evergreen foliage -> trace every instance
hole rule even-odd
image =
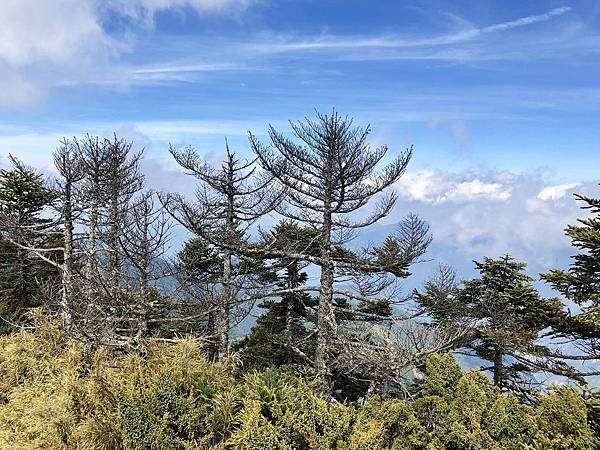
[[[178,326],[180,332],[206,336],[210,339],[210,344],[207,344],[206,351],[212,358],[216,358],[218,354],[218,345],[215,338],[217,331],[217,300],[211,297],[210,285],[217,284],[222,275],[223,262],[222,257],[218,250],[201,238],[192,238],[184,244],[183,248],[177,253],[175,264],[178,282],[182,289],[182,295],[179,295],[178,302],[184,317],[190,318]]]
[[[222,309],[222,281],[224,265],[224,254],[220,248],[211,242],[199,237],[195,237],[186,242],[181,250],[177,253],[175,265],[176,275],[180,292],[173,303],[177,306],[177,314],[183,318],[177,329],[181,333],[189,333],[205,338],[208,343],[207,351],[214,358],[219,358],[219,344],[220,340],[219,319]],[[230,255],[229,273],[232,278],[240,281],[233,291],[237,300],[231,306],[230,324],[238,324],[248,313],[251,303],[244,300],[245,289],[249,290],[258,284],[255,280],[265,280],[268,271],[260,260],[238,255],[234,257]]]
[[[41,260],[26,247],[32,244],[38,249],[50,248],[59,241],[59,236],[49,220],[42,217],[42,212],[54,198],[53,192],[47,188],[41,176],[26,168],[19,161],[13,160],[14,169],[10,170],[0,169],[0,214],[4,232],[0,236],[0,319],[0,333],[10,332],[22,321],[24,312],[33,307],[42,305],[47,298],[43,284],[56,284],[59,276],[52,266]],[[50,289],[55,286],[45,286]]]
[[[306,364],[314,354],[316,341],[314,332],[315,316],[314,309],[319,302],[307,292],[299,290],[303,287],[308,279],[308,275],[304,268],[308,265],[303,261],[288,257],[274,259],[266,278],[275,286],[275,292],[282,290],[282,294],[263,300],[259,307],[265,311],[258,318],[249,335],[236,344],[235,348],[242,351],[243,361],[246,370],[280,366],[286,364]],[[302,251],[316,253],[318,233],[310,227],[303,227],[292,221],[283,220],[263,237],[263,241],[280,250],[287,250],[291,253]]]
[[[585,340],[584,349],[591,359],[600,359],[600,199],[576,195],[577,199],[583,204],[582,209],[588,210],[590,214],[587,218],[579,219],[577,225],[568,225],[565,231],[573,246],[581,252],[572,257],[573,261],[568,270],[555,269],[543,274],[542,278],[550,284],[567,299],[578,305],[581,309],[581,313],[569,316],[556,323],[555,327],[562,335]]]
[[[518,262],[507,255],[499,259],[486,258],[481,262],[474,262],[481,277],[464,281],[460,287],[444,286],[444,280],[428,282],[423,293],[416,293],[415,297],[432,315],[437,321],[461,324],[472,322],[474,333],[461,345],[469,354],[489,362],[491,366],[484,368],[492,372],[494,385],[513,392],[526,391],[522,386],[528,381],[524,376],[528,373],[543,369],[531,362],[526,355],[545,355],[549,350],[537,342],[540,331],[554,323],[558,318],[563,316],[563,308],[559,299],[546,299],[541,297],[532,284],[533,279],[524,273],[525,263]],[[568,373],[566,366],[563,373]]]

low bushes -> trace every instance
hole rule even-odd
[[[192,339],[183,339],[176,344],[149,344],[144,357],[97,351],[89,368],[84,365],[80,347],[66,339],[62,333],[51,325],[44,325],[35,332],[23,332],[0,338],[0,449],[17,449],[319,449],[593,449],[595,436],[587,422],[588,414],[585,401],[573,387],[554,387],[539,399],[538,408],[523,404],[516,397],[500,395],[478,371],[463,373],[450,355],[435,355],[427,365],[427,378],[422,390],[413,402],[374,397],[361,407],[327,402],[316,394],[316,378],[310,369],[292,366],[235,377],[237,362],[211,363],[205,357],[198,342]]]

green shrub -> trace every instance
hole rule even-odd
[[[0,449],[103,450],[181,449],[186,450],[217,449],[223,450],[286,449],[409,450],[516,449],[593,449],[595,436],[588,422],[595,408],[594,397],[586,401],[573,387],[555,387],[548,394],[539,396],[539,409],[524,405],[515,397],[501,395],[478,370],[463,373],[451,355],[434,355],[427,364],[427,377],[420,395],[412,402],[374,397],[360,407],[329,402],[318,395],[318,384],[314,371],[300,366],[288,366],[251,373],[236,379],[236,360],[214,363],[207,360],[198,341],[184,338],[175,344],[147,343],[144,357],[100,350],[95,353],[90,366],[84,364],[80,345],[69,341],[56,327],[46,323],[35,332],[23,332],[0,338]]]
[[[549,394],[541,397],[539,407],[536,412],[536,419],[538,430],[535,436],[535,441],[541,444],[543,448],[560,450],[564,449],[579,450],[593,448],[595,439],[594,434],[587,423],[587,410],[586,405],[582,397],[572,386],[557,386],[552,388]]]
[[[263,450],[292,449],[285,438],[277,427],[267,418],[262,413],[263,405],[257,400],[248,400],[245,404],[239,418],[240,422],[240,428],[233,433],[228,442],[228,447],[237,450]]]
[[[349,446],[351,450],[384,449],[391,448],[400,450],[422,448],[427,439],[428,432],[421,424],[416,416],[412,405],[399,400],[389,400],[383,401],[377,396],[371,399],[362,407],[358,413],[349,442]]]
[[[441,396],[450,394],[454,389],[461,378],[463,374],[459,364],[451,354],[435,354],[427,361],[426,368],[427,377],[426,382],[426,393],[430,395],[437,395]]]
[[[518,448],[519,444],[525,446],[527,443],[532,441],[532,436],[536,429],[536,421],[531,406],[523,405],[514,395],[504,396],[498,393],[490,407],[486,412],[483,419],[483,423],[490,437],[502,448]]]
[[[118,378],[113,379],[113,387],[119,399],[117,406],[123,441],[126,448],[137,449],[183,449],[187,443],[215,444],[228,435],[240,403],[233,378],[228,368],[222,364],[210,363],[204,356],[198,343],[191,339],[186,339],[173,346],[150,346],[145,359],[134,357],[126,358]]]

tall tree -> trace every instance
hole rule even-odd
[[[317,114],[317,119],[291,124],[292,132],[297,141],[293,141],[271,127],[269,131],[270,145],[263,144],[251,133],[250,142],[260,164],[278,183],[286,194],[285,201],[277,210],[283,216],[311,227],[318,232],[319,249],[316,255],[303,251],[291,254],[273,248],[270,257],[290,256],[299,260],[312,262],[320,268],[320,277],[315,366],[320,375],[323,391],[328,395],[331,391],[330,347],[336,333],[337,326],[335,312],[334,297],[367,301],[375,294],[372,283],[363,284],[367,289],[352,293],[336,284],[336,272],[358,282],[364,274],[375,276],[387,273],[406,277],[408,266],[422,254],[429,243],[427,233],[423,234],[423,227],[415,227],[411,239],[403,240],[397,236],[393,237],[399,244],[393,253],[365,251],[361,254],[336,250],[352,239],[356,231],[374,224],[391,212],[396,200],[396,194],[378,195],[398,180],[405,171],[412,155],[412,148],[402,152],[380,171],[376,168],[387,154],[388,148],[384,146],[374,149],[367,142],[370,128],[354,127],[352,121],[334,112],[330,115]],[[376,196],[380,199],[369,214],[357,219],[356,214]]]
[[[6,332],[12,329],[14,324],[19,322],[23,312],[32,307],[42,305],[47,294],[43,291],[43,285],[50,283],[55,284],[59,274],[52,265],[40,260],[32,251],[34,247],[40,252],[51,253],[51,247],[60,243],[59,232],[48,219],[44,218],[42,213],[50,204],[54,197],[53,192],[47,188],[41,176],[12,157],[13,169],[9,170],[4,169],[0,170],[0,218],[1,234],[0,247],[2,252],[0,278],[0,316],[2,320],[0,331]]]
[[[573,315],[569,315],[555,325],[557,333],[572,340],[576,347],[583,351],[578,355],[571,355],[571,359],[586,360],[600,360],[600,199],[579,195],[575,197],[583,204],[582,209],[589,211],[590,215],[583,219],[579,219],[577,225],[569,225],[565,231],[575,248],[579,249],[580,253],[572,257],[572,263],[568,270],[554,269],[541,275],[542,279],[549,283],[567,299],[580,307],[582,312]],[[563,357],[566,355],[557,355]]]
[[[146,232],[150,233],[151,224],[146,221],[155,222],[161,217],[152,202],[152,194],[144,195],[135,205],[132,201],[134,195],[142,189],[144,182],[144,177],[138,167],[144,151],[133,151],[133,142],[118,138],[115,133],[112,140],[105,140],[107,158],[105,162],[106,166],[106,191],[107,201],[103,236],[108,250],[109,262],[109,289],[112,295],[118,295],[120,277],[121,277],[123,254],[119,239],[123,232],[123,226],[132,208],[140,220],[148,225]],[[161,238],[159,243],[159,248],[163,243]]]
[[[562,304],[557,298],[543,299],[532,284],[533,279],[524,272],[526,265],[507,255],[498,259],[487,258],[475,264],[480,276],[457,285],[454,274],[443,266],[440,276],[426,284],[424,291],[415,293],[416,300],[440,323],[453,323],[460,327],[472,322],[473,333],[460,345],[466,354],[487,361],[491,364],[483,369],[491,371],[494,384],[501,388],[516,392],[523,391],[523,386],[529,382],[524,375],[542,371],[550,371],[563,374],[574,374],[567,366],[559,363],[541,364],[537,357],[548,353],[548,349],[538,341],[541,332],[563,314]]]
[[[143,187],[143,176],[139,171],[139,162],[143,152],[132,152],[133,144],[115,136],[112,140],[87,135],[78,145],[78,157],[81,163],[83,174],[81,196],[83,205],[82,212],[79,216],[79,224],[85,229],[83,241],[85,252],[83,273],[87,292],[84,311],[82,332],[85,337],[88,354],[96,343],[106,341],[118,345],[129,340],[129,337],[119,335],[116,330],[132,311],[131,296],[118,286],[122,275],[123,248],[119,245],[119,237],[122,233],[126,217],[132,205],[132,197]]]
[[[144,177],[139,170],[139,164],[143,151],[133,152],[133,143],[116,136],[112,139],[93,137],[88,135],[79,147],[79,155],[84,172],[85,198],[87,205],[87,217],[88,243],[87,272],[90,279],[95,277],[103,284],[107,294],[114,297],[118,297],[118,286],[123,256],[119,241],[127,215],[132,205],[132,197],[143,188]]]
[[[56,195],[54,206],[58,214],[58,221],[63,231],[62,265],[59,269],[61,273],[61,291],[60,310],[62,318],[67,330],[71,330],[75,319],[75,315],[76,281],[77,274],[75,268],[79,257],[75,233],[75,224],[80,211],[80,183],[84,176],[83,168],[80,159],[79,144],[76,139],[71,140],[63,139],[53,154],[54,164],[58,173],[54,188]]]
[[[239,159],[226,143],[226,157],[220,168],[214,168],[202,159],[198,153],[191,148],[181,151],[171,147],[170,151],[177,163],[198,180],[199,184],[196,193],[196,203],[191,203],[178,194],[171,194],[164,197],[167,208],[174,218],[186,228],[209,243],[212,247],[219,249],[222,262],[222,271],[219,281],[220,285],[217,328],[219,357],[227,356],[229,349],[229,333],[233,323],[238,319],[231,316],[242,303],[245,292],[252,284],[254,265],[236,256],[235,249],[239,243],[247,242],[247,231],[256,221],[273,209],[276,198],[268,187],[270,179],[256,176],[254,161]]]
[[[107,175],[108,148],[106,142],[97,137],[86,135],[78,147],[79,155],[84,176],[82,182],[82,213],[80,217],[80,222],[85,228],[85,237],[83,243],[85,247],[85,265],[84,274],[86,293],[86,297],[84,317],[84,333],[88,336],[88,340],[94,339],[95,332],[93,315],[97,315],[101,310],[100,295],[105,293],[96,289],[104,285],[102,278],[103,272],[100,262],[105,256],[102,251],[100,234],[102,209],[107,200],[105,187]],[[97,322],[102,323],[101,317]]]

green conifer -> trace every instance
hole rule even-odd
[[[585,342],[580,347],[586,352],[589,359],[600,359],[600,199],[576,195],[577,199],[583,203],[582,209],[589,210],[591,215],[584,219],[579,219],[577,225],[570,225],[565,229],[566,234],[571,240],[573,246],[580,250],[580,253],[572,257],[573,261],[568,270],[554,269],[540,276],[549,283],[568,300],[578,305],[581,309],[581,313],[567,316],[555,324],[555,329],[561,334]]]
[[[2,320],[0,324],[0,333],[6,333],[13,329],[20,321],[24,312],[31,307],[39,306],[44,302],[43,284],[50,285],[57,281],[58,275],[55,269],[32,253],[28,248],[42,249],[52,247],[59,237],[57,233],[53,232],[50,220],[43,218],[42,213],[53,198],[53,193],[45,185],[41,176],[26,168],[16,160],[13,160],[14,166],[12,170],[0,169],[0,209],[1,225],[0,248],[0,316]]]
[[[485,257],[483,261],[474,263],[481,276],[463,282],[462,286],[445,290],[436,283],[428,283],[424,292],[416,294],[416,298],[432,315],[438,322],[462,324],[472,326],[474,331],[462,344],[466,354],[491,362],[483,369],[491,371],[494,384],[504,389],[517,392],[523,390],[523,383],[529,381],[525,375],[546,369],[568,371],[567,366],[554,362],[554,367],[545,367],[538,358],[547,354],[549,349],[537,342],[540,332],[564,314],[561,302],[557,298],[548,299],[542,298],[532,284],[533,279],[523,272],[527,265],[507,255],[498,259]]]
[[[307,264],[292,258],[279,258],[274,261],[270,269],[270,277],[276,291],[282,293],[265,299],[258,307],[266,311],[259,317],[250,334],[237,344],[236,348],[242,351],[245,369],[271,367],[278,367],[284,364],[304,364],[308,362],[307,356],[313,356],[316,336],[314,332],[314,314],[311,309],[317,306],[317,300],[307,292],[299,291],[308,279],[308,274],[304,270]],[[291,253],[300,251],[316,252],[317,232],[309,227],[303,227],[292,221],[282,220],[268,233],[263,237],[263,241],[280,249],[285,249]]]

